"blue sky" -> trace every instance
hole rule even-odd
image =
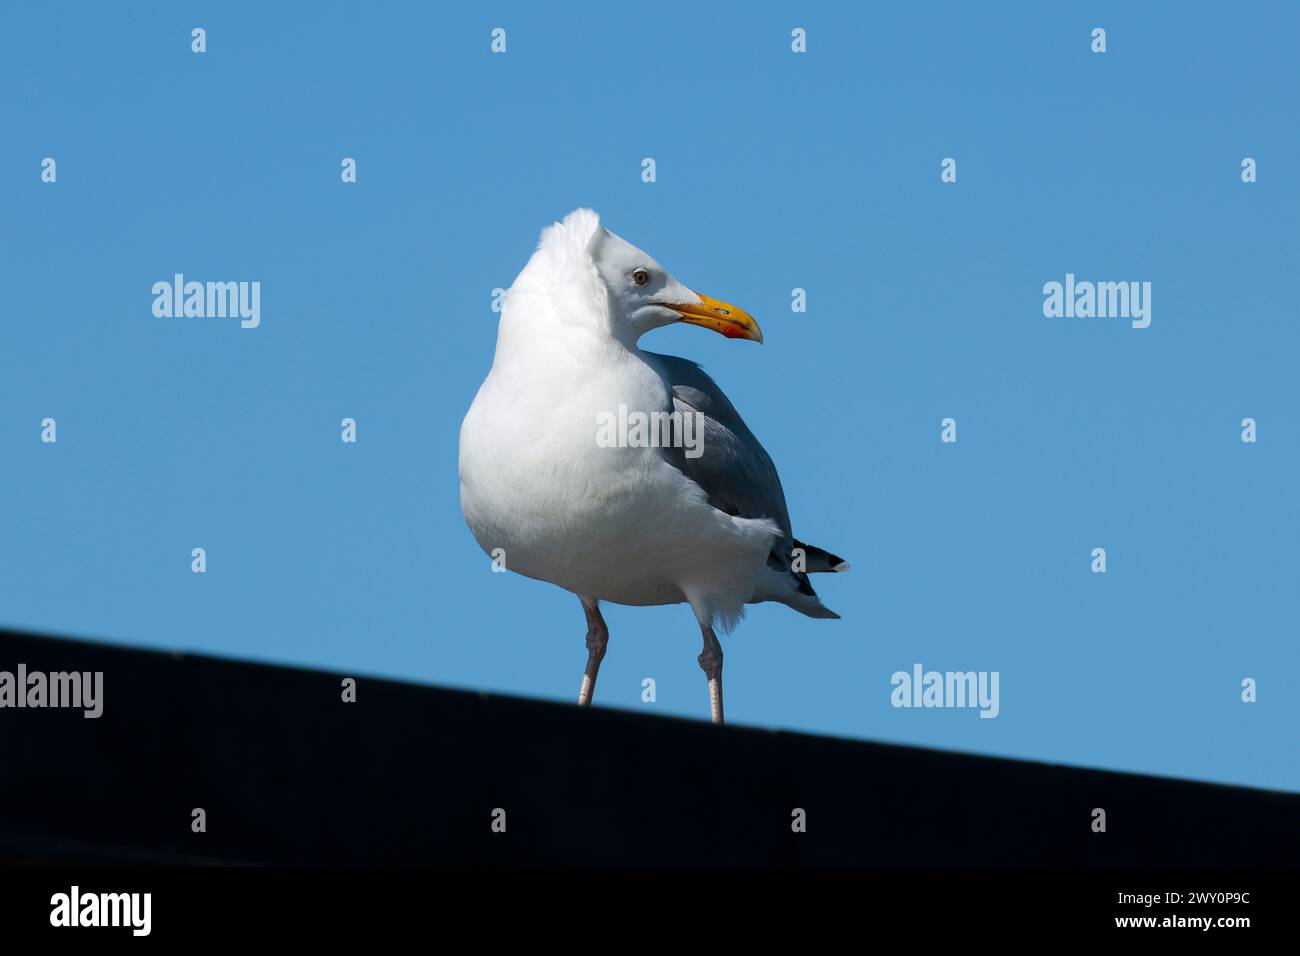
[[[1297,614],[1300,531],[1295,227],[1300,189],[1286,166],[1300,151],[1295,53],[1300,16],[1295,5],[943,4],[803,8],[797,4],[485,5],[55,4],[9,3],[0,12],[0,88],[5,91],[0,193],[6,314],[0,336],[0,620],[13,627],[572,701],[586,655],[578,600],[548,584],[491,572],[458,510],[457,428],[490,364],[495,334],[492,288],[510,285],[546,224],[583,204],[693,287],[748,309],[765,329],[762,348],[681,326],[651,332],[642,345],[699,360],[726,389],[780,467],[797,535],[850,558],[853,572],[816,583],[842,622],[811,621],[777,605],[757,606],[725,644],[728,719],[740,723],[1300,791]],[[612,637],[596,694],[598,705],[707,718],[695,621],[682,607],[606,609]],[[889,676],[918,662],[928,669],[999,671],[1001,714],[891,708]],[[262,323],[153,317],[151,285],[179,271],[196,280],[260,280]],[[1042,285],[1065,278],[1151,281],[1153,323],[1044,317]],[[339,441],[341,418],[358,420],[357,444]],[[958,443],[939,442],[942,418],[958,420]],[[489,52],[491,28],[507,29],[507,53]],[[942,158],[958,159],[958,182],[940,183]],[[208,572],[190,573],[191,548],[206,548]],[[1108,573],[1090,573],[1092,548],[1107,549]],[[58,420],[57,445],[39,441],[44,417]],[[790,52],[792,28],[807,29],[808,53]],[[340,182],[342,157],[357,159],[358,182]],[[1258,443],[1239,440],[1245,416],[1258,420]],[[807,289],[807,313],[790,312],[793,287]],[[56,158],[57,183],[40,182],[42,158]],[[1240,181],[1245,156],[1258,160],[1258,183]],[[207,53],[190,52],[194,26],[207,29]],[[1258,702],[1240,701],[1242,678],[1258,681]],[[1095,26],[1107,29],[1107,53],[1089,51]],[[642,678],[656,679],[657,702],[641,702]],[[657,160],[657,182],[640,180],[645,156]]]

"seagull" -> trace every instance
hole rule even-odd
[[[609,635],[599,602],[641,606],[687,603],[704,637],[699,663],[706,677],[713,723],[723,722],[722,648],[714,629],[730,632],[749,603],[777,601],[810,617],[839,619],[814,592],[807,573],[848,571],[843,558],[795,540],[776,466],[717,384],[693,361],[642,350],[636,343],[645,332],[675,323],[697,325],[733,339],[763,342],[759,324],[744,310],[688,289],[649,255],[602,226],[598,214],[582,207],[543,230],[537,248],[504,297],[493,364],[462,424],[458,451],[462,513],[479,546],[508,569],[577,594],[586,613],[588,658],[579,692],[579,706],[590,706]],[[634,422],[638,413],[661,429],[628,427],[610,441],[611,422]]]

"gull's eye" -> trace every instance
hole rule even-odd
[[[632,272],[631,276],[634,283],[638,286],[644,286],[649,282],[650,278],[648,271],[643,268],[638,268]]]

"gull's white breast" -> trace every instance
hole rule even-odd
[[[703,491],[650,447],[602,447],[597,441],[599,415],[625,405],[631,410],[671,410],[671,394],[665,381],[640,352],[613,342],[588,341],[579,332],[571,336],[518,336],[507,349],[499,342],[496,360],[462,425],[460,441],[461,501],[466,520],[480,546],[490,554],[501,548],[508,569],[556,584],[580,595],[634,606],[690,601],[697,611],[733,619],[752,592],[777,530],[771,522],[730,517],[709,505]]]

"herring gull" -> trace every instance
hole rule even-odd
[[[579,596],[586,615],[588,656],[578,702],[589,706],[609,636],[599,601],[636,606],[689,603],[704,637],[699,663],[707,678],[712,721],[722,722],[722,650],[714,628],[729,632],[747,604],[774,600],[814,618],[839,618],[818,599],[807,572],[848,570],[844,560],[793,538],[784,494],[772,460],[716,383],[692,361],[642,350],[636,342],[648,330],[683,321],[730,337],[763,342],[757,323],[744,310],[687,289],[650,256],[603,227],[594,211],[580,208],[543,231],[538,247],[507,293],[501,315],[493,364],[461,426],[459,473],[463,514],[480,547],[516,572],[560,586]]]

